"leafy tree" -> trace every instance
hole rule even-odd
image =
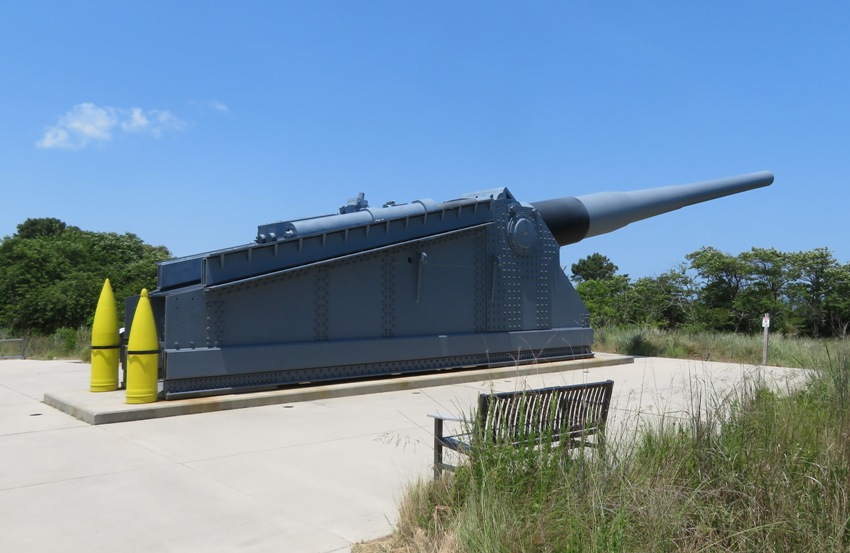
[[[148,245],[135,235],[84,231],[55,219],[43,219],[29,219],[18,226],[18,233],[0,240],[0,326],[7,327],[16,332],[32,331],[50,334],[63,327],[73,328],[91,322],[104,278],[110,278],[121,311],[120,299],[138,293],[142,287],[152,288],[156,281],[156,262],[171,257],[166,247]]]
[[[753,248],[748,252],[744,252],[737,257],[746,266],[748,284],[739,294],[735,301],[735,307],[738,312],[747,315],[745,329],[756,332],[761,330],[760,315],[770,312],[773,329],[788,331],[792,330],[790,318],[790,306],[787,300],[788,286],[796,278],[790,255],[771,248]]]
[[[813,250],[790,254],[791,262],[797,279],[789,288],[790,299],[805,331],[815,337],[820,337],[832,315],[834,301],[831,292],[832,288],[837,284],[836,280],[841,278],[840,265],[827,248],[817,248]]]
[[[700,317],[710,328],[728,331],[739,331],[744,329],[750,314],[739,310],[739,295],[748,283],[749,273],[748,267],[741,259],[719,251],[712,247],[704,247],[687,255],[691,268],[696,271],[703,283],[699,296],[701,312]]]
[[[598,327],[624,324],[629,320],[630,304],[633,299],[630,295],[631,284],[627,275],[615,275],[618,268],[608,257],[598,253],[594,253],[572,264],[571,269],[572,274],[571,279],[576,283],[576,290],[590,312],[591,325]]]
[[[772,248],[753,248],[734,257],[711,247],[704,247],[686,256],[687,262],[656,277],[641,278],[632,283],[626,275],[615,275],[617,268],[606,256],[596,253],[571,266],[576,289],[590,311],[592,324],[598,327],[625,324],[653,325],[662,328],[682,327],[739,332],[761,332],[761,314],[770,312],[773,328],[785,333],[799,333],[816,337],[825,336],[846,337],[850,328],[850,264],[841,265],[827,248],[791,253],[782,252]]]
[[[695,302],[698,290],[695,282],[687,273],[687,269],[684,265],[670,270],[656,277],[647,277],[638,279],[631,288],[631,294],[634,298],[630,311],[632,316],[629,322],[657,326],[661,328],[675,328],[683,325],[696,326]]]
[[[579,283],[594,280],[606,280],[614,277],[618,268],[608,257],[598,253],[594,253],[571,265],[571,278],[574,282]]]
[[[587,307],[590,314],[591,326],[595,327],[614,326],[623,324],[627,322],[630,283],[628,277],[624,275],[615,275],[610,278],[598,280],[594,279],[582,281],[576,285],[576,290]]]
[[[31,218],[18,225],[16,236],[23,238],[31,238],[56,236],[62,233],[66,229],[66,224],[60,220],[55,218]]]
[[[846,338],[850,327],[850,263],[840,266],[836,266],[829,269],[827,276],[829,287],[825,300],[827,315],[826,322],[830,325],[831,333],[842,338]]]

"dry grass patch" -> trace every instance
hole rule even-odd
[[[610,437],[606,455],[579,451],[566,457],[536,448],[483,448],[472,451],[468,463],[438,482],[422,481],[412,484],[402,502],[396,532],[385,539],[361,545],[354,551],[421,552],[636,552],[721,551],[725,552],[850,551],[850,346],[846,342],[831,350],[820,366],[813,366],[811,381],[801,390],[779,394],[756,380],[739,387],[733,396],[714,402],[723,407],[698,414],[693,419],[677,424],[650,428],[629,442]]]

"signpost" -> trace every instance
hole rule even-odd
[[[764,313],[762,320],[762,325],[764,330],[763,337],[763,353],[762,364],[763,366],[767,365],[768,355],[768,341],[770,322],[770,313]]]

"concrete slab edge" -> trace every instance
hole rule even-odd
[[[97,424],[94,414],[84,409],[78,407],[74,404],[60,398],[54,397],[54,393],[45,393],[44,397],[42,402],[47,405],[92,425]]]
[[[371,394],[392,391],[410,390],[454,384],[463,384],[512,377],[559,372],[633,363],[634,357],[608,354],[598,354],[594,358],[562,362],[544,363],[487,369],[446,371],[438,373],[364,381],[317,385],[308,387],[167,401],[138,405],[127,405],[124,401],[124,390],[97,394],[99,406],[86,405],[86,395],[77,391],[45,393],[43,403],[92,425],[106,424],[271,405]],[[107,399],[110,405],[103,406],[103,399]]]

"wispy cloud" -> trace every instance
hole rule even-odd
[[[92,103],[80,103],[60,117],[57,124],[47,128],[42,139],[36,142],[38,148],[55,148],[80,149],[92,143],[110,141],[114,132],[137,133],[146,133],[158,138],[165,132],[182,130],[187,124],[175,116],[171,112],[162,110],[145,110],[135,107],[129,109],[117,108],[109,106],[100,107]]]
[[[209,100],[207,103],[208,106],[218,111],[225,112],[229,112],[229,107],[222,103],[215,100]]]

